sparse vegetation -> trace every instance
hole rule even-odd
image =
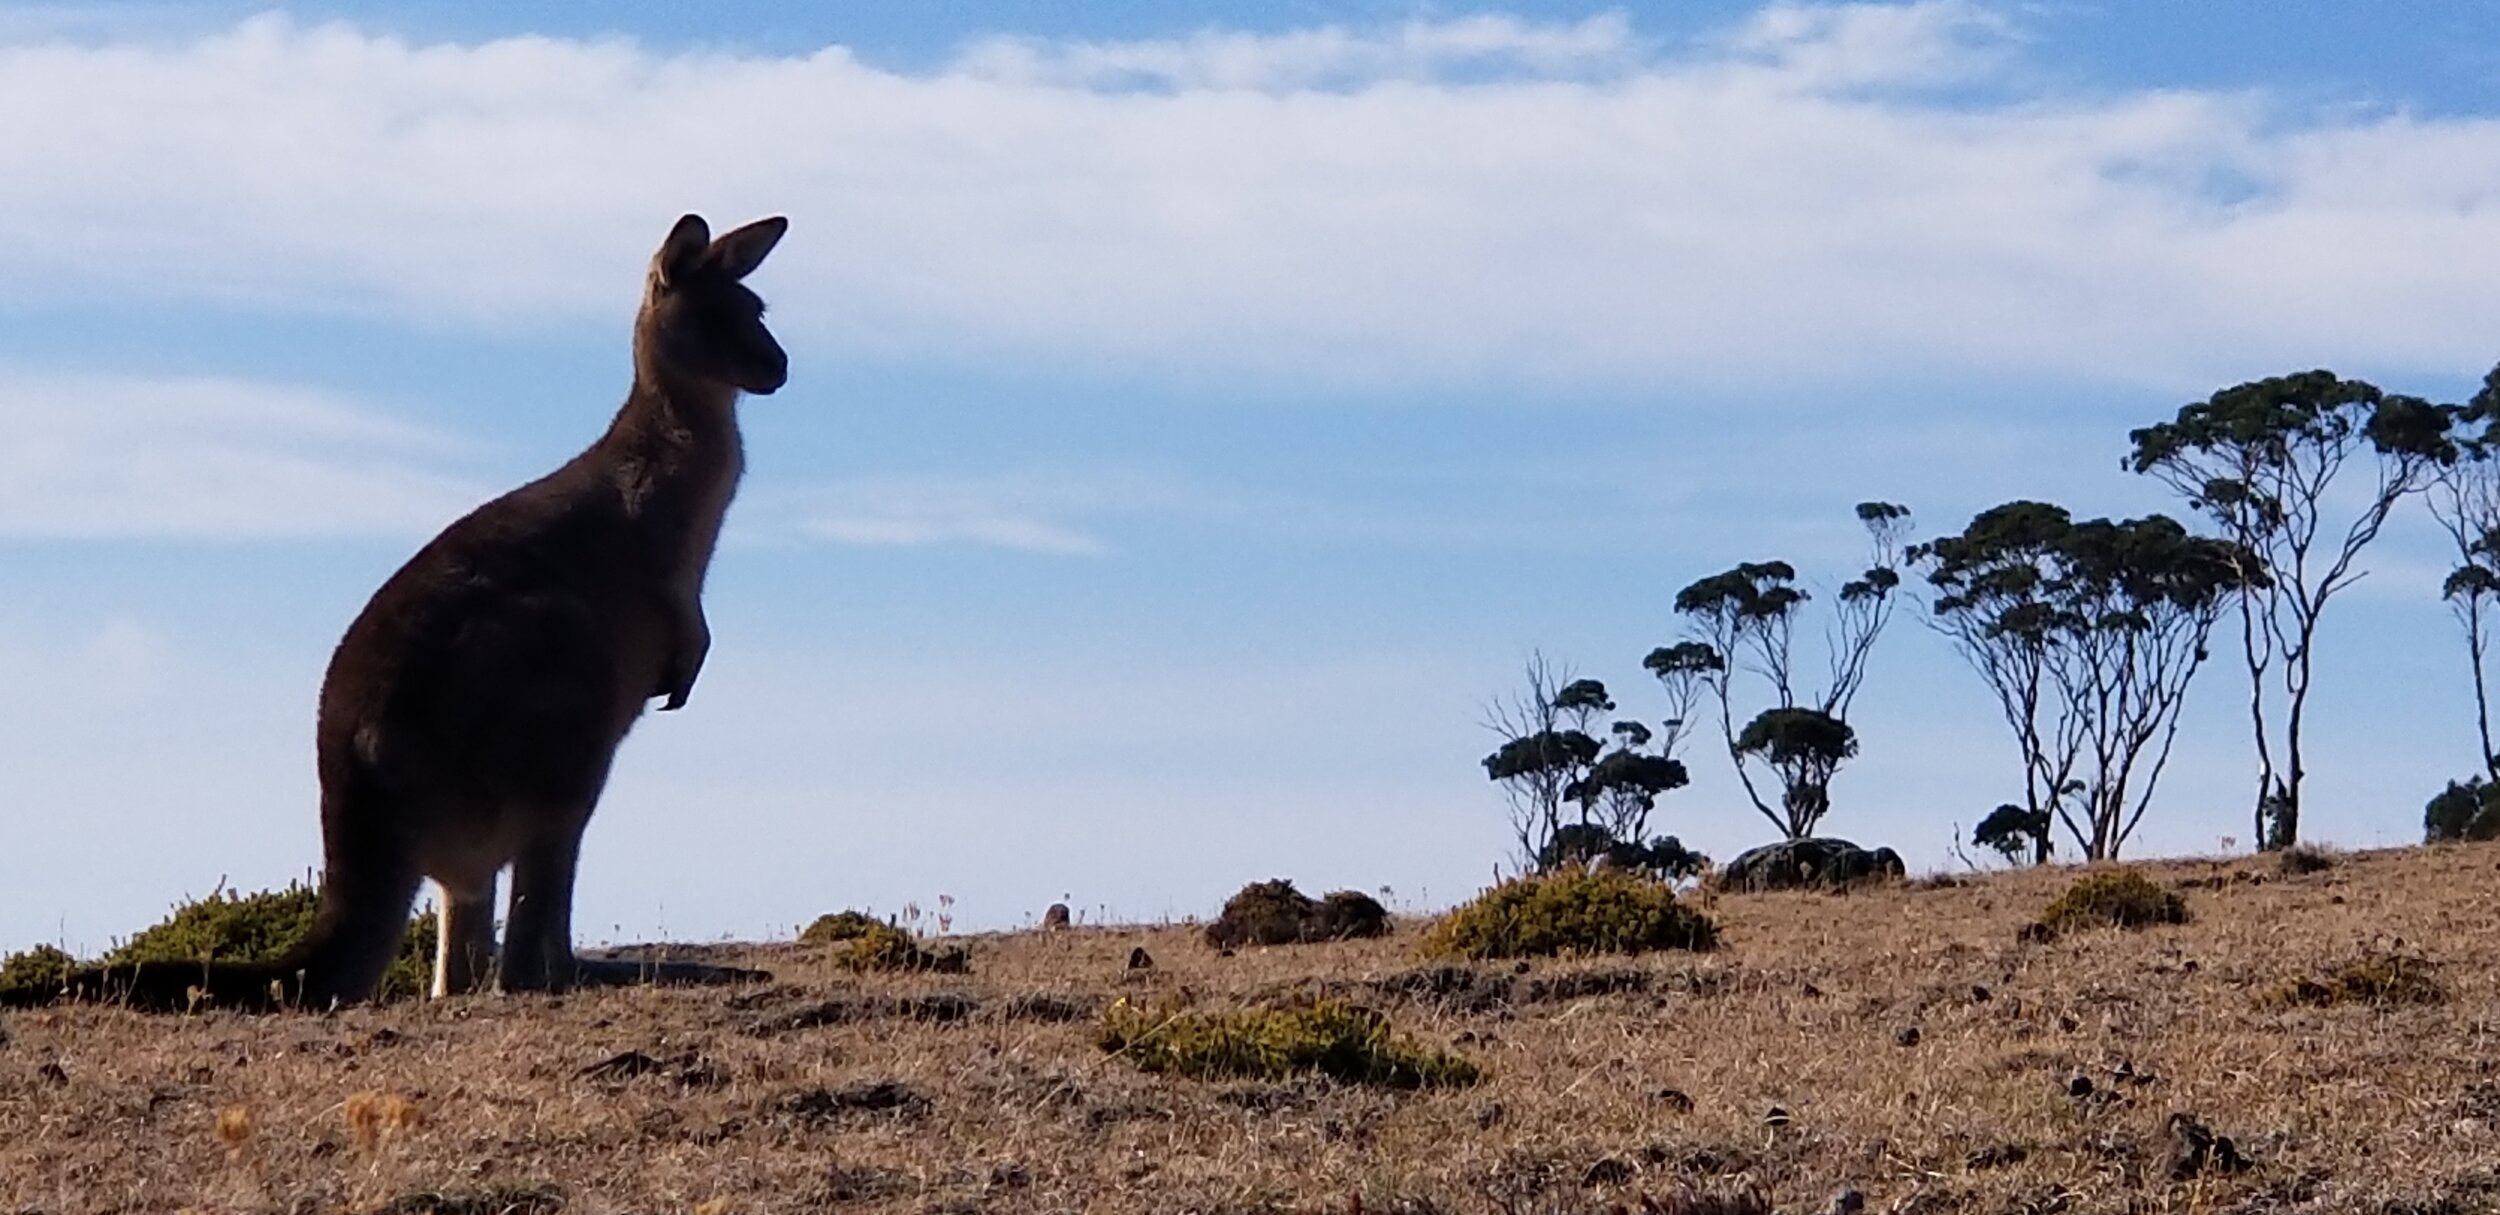
[[[1098,1036],[1099,1047],[1148,1071],[1201,1079],[1281,1080],[1312,1072],[1345,1082],[1408,1089],[1471,1085],[1481,1077],[1476,1065],[1448,1051],[1427,1049],[1394,1032],[1383,1014],[1338,1000],[1322,997],[1294,1001],[1281,1007],[1212,1011],[1150,1011],[1122,1000],[1105,1011]]]
[[[2178,924],[2187,921],[2186,905],[2179,895],[2131,869],[2105,869],[2079,878],[2043,911],[2032,927],[2036,935],[2048,936],[2100,927],[2139,928],[2159,924]]]
[[[1718,944],[1718,928],[1708,916],[1679,902],[1673,889],[1658,881],[1624,873],[1567,871],[1506,881],[1443,917],[1426,933],[1422,947],[1428,954],[1476,959],[1635,953],[1660,950],[1709,950]]]
[[[214,1210],[498,1208],[551,1179],[566,1209],[777,1215],[807,1211],[1079,1210],[1115,1195],[1122,1210],[1408,1211],[1595,1215],[1689,1192],[1759,1194],[1737,1210],[1823,1215],[1842,1186],[1861,1191],[1863,1210],[2104,1215],[2149,1211],[2484,1211],[2496,1192],[2472,1146],[2500,1116],[2500,1084],[2482,1070],[2500,967],[2500,904],[2488,896],[2500,844],[2341,853],[2329,881],[2273,881],[2275,862],[2140,862],[2130,868],[2162,891],[2221,873],[2185,931],[2093,934],[2086,947],[2010,952],[2007,938],[2086,872],[2029,868],[1964,876],[1949,889],[1877,884],[1842,899],[1701,895],[1720,933],[1715,953],[1416,964],[1409,940],[1356,940],[1217,956],[1192,923],[982,936],[977,975],[850,971],[823,946],[781,941],[706,956],[775,970],[781,982],[761,988],[577,992],[562,999],[400,1003],[327,1015],[150,1017],[91,1003],[0,1017],[0,1211],[77,1212],[147,1193]],[[1353,1007],[1342,1036],[1449,1054],[1480,1071],[1474,1084],[1399,1088],[1262,1064],[1201,1079],[1141,1067],[1171,1016],[1303,1008],[1319,995]],[[2202,1165],[2173,1164],[2181,1111],[2212,1136]],[[1121,1001],[1141,1050],[1104,1054],[1105,1010]],[[2417,975],[2447,990],[2435,1003],[2402,994]],[[2397,955],[2393,983],[2350,960]],[[2453,1144],[2457,1151],[2388,1152],[2387,1143]],[[1293,1030],[1313,1058],[1323,1025]]]

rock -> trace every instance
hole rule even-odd
[[[1795,889],[1841,889],[1861,884],[1902,878],[1907,871],[1899,855],[1889,848],[1865,849],[1851,842],[1833,838],[1805,838],[1762,846],[1741,853],[1720,870],[1715,880],[1719,889],[1735,891],[1761,891]]]
[[[1072,921],[1072,913],[1065,902],[1055,902],[1046,909],[1042,918],[1042,928],[1046,930],[1064,930],[1070,928]]]

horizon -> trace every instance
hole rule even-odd
[[[2358,15],[2339,5],[1903,4],[1110,4],[1039,16],[1002,3],[864,14],[721,7],[171,3],[26,5],[0,14],[0,91],[26,116],[0,139],[0,317],[0,660],[25,678],[0,727],[20,806],[0,860],[0,952],[51,942],[91,955],[188,896],[283,886],[319,864],[311,710],[330,647],[379,582],[451,518],[565,460],[600,432],[628,384],[627,329],[645,263],[677,214],[793,222],[754,285],[793,361],[786,389],[740,405],[749,461],[705,594],[715,648],[689,706],[638,725],[587,835],[575,923],[585,942],[778,936],[826,911],[952,907],[964,930],[1026,925],[1059,900],[1090,920],[1206,917],[1247,881],[1381,892],[1399,912],[1458,903],[1515,858],[1481,719],[1537,652],[1605,683],[1630,716],[1659,715],[1642,654],[1683,637],[1674,591],[1744,560],[1788,559],[1818,595],[1864,567],[1855,502],[1904,503],[1919,541],[2019,497],[2093,516],[2191,515],[2152,479],[2120,471],[2128,433],[2233,383],[2318,367],[2437,401],[2463,401],[2500,358],[2499,13],[2461,2]],[[2438,594],[2449,546],[2416,499],[2361,561],[2370,574],[2325,613],[2303,833],[2345,848],[2419,842],[2423,802],[2479,767],[2463,639]],[[2014,746],[1979,680],[1905,602],[1877,647],[1825,832],[1945,870],[1981,815],[2021,792]],[[2248,851],[2253,758],[2226,630],[2129,857]],[[1705,732],[1651,825],[1721,860],[1772,838]]]

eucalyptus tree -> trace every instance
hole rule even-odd
[[[1481,763],[1489,778],[1502,786],[1522,859],[1540,869],[1613,849],[1618,843],[1640,849],[1657,796],[1688,783],[1682,763],[1650,748],[1657,735],[1639,721],[1614,720],[1597,732],[1617,707],[1602,682],[1555,668],[1540,653],[1527,662],[1524,689],[1492,706],[1486,723],[1502,741]]]
[[[2257,761],[2255,821],[2261,847],[2284,848],[2298,841],[2304,761],[2302,738],[2319,619],[2332,597],[2363,575],[2355,563],[2402,497],[2421,490],[2459,454],[2449,435],[2452,410],[2321,369],[2240,384],[2180,408],[2173,420],[2132,431],[2127,467],[2162,481],[2247,553],[2238,603]],[[2334,510],[2348,500],[2359,504],[2348,516]],[[2362,486],[2342,479],[2357,467]]]
[[[1856,732],[1847,719],[1851,703],[1864,682],[1873,645],[1890,619],[1900,578],[1898,568],[1910,516],[1906,507],[1866,501],[1855,510],[1871,541],[1872,561],[1861,576],[1840,586],[1825,634],[1826,677],[1818,693],[1805,692],[1797,663],[1794,631],[1811,594],[1795,585],[1797,573],[1787,561],[1747,562],[1685,586],[1674,598],[1674,610],[1686,620],[1687,639],[1652,651],[1643,663],[1687,711],[1700,693],[1715,703],[1723,743],[1752,806],[1791,839],[1810,836],[1831,807],[1829,786],[1837,770],[1858,752]],[[1735,708],[1740,674],[1760,682],[1769,703],[1738,727]],[[1776,810],[1754,778],[1757,766],[1779,781]]]
[[[1979,513],[1962,533],[1914,546],[1910,554],[1932,587],[1931,624],[1949,638],[1994,694],[2023,759],[2024,802],[1998,807],[1974,834],[1974,842],[2016,857],[2027,849],[2036,863],[2049,857],[2052,824],[2061,822],[2087,859],[2112,859],[2143,817],[2172,747],[2189,682],[2207,655],[2207,639],[2253,567],[2247,551],[2228,541],[2196,537],[2169,517],[2075,522],[2063,507],[2018,500]]]
[[[2481,390],[2454,414],[2458,460],[2439,469],[2429,495],[2431,510],[2453,542],[2459,562],[2443,582],[2442,593],[2464,631],[2474,696],[2482,785],[2500,787],[2500,748],[2494,747],[2488,667],[2493,625],[2490,613],[2500,602],[2500,366],[2486,375]]]

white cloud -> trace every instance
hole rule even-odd
[[[0,537],[62,539],[155,537],[255,538],[424,533],[482,500],[476,487],[426,466],[460,450],[450,439],[300,387],[219,380],[43,375],[0,371],[0,416],[8,425],[8,441],[0,444]]]
[[[1101,522],[1144,514],[1203,513],[1225,509],[1213,498],[1162,478],[1134,472],[1097,470],[1089,472],[1033,471],[998,474],[894,474],[827,484],[802,493],[763,496],[742,510],[741,526],[768,534],[790,531],[815,539],[863,547],[977,546],[1056,556],[1102,556],[1113,547],[1099,532]]]
[[[189,40],[76,45],[33,37],[0,47],[0,109],[48,116],[0,129],[0,304],[97,294],[405,314],[465,325],[611,323],[631,305],[643,256],[680,209],[724,222],[787,211],[794,233],[760,280],[791,343],[820,353],[1077,365],[1286,383],[1785,388],[1903,375],[2045,373],[2194,389],[2299,363],[2466,374],[2488,365],[2500,280],[2500,119],[2286,111],[2261,96],[2169,90],[2075,94],[2023,78],[2019,24],[1976,2],[1773,8],[1699,46],[1660,52],[1620,18],[1557,25],[1503,17],[1123,43],[982,42],[931,72],[884,71],[837,47],[798,57],[653,52],[625,42],[542,38],[431,44],[268,16]],[[1985,99],[1927,87],[1990,81]]]

